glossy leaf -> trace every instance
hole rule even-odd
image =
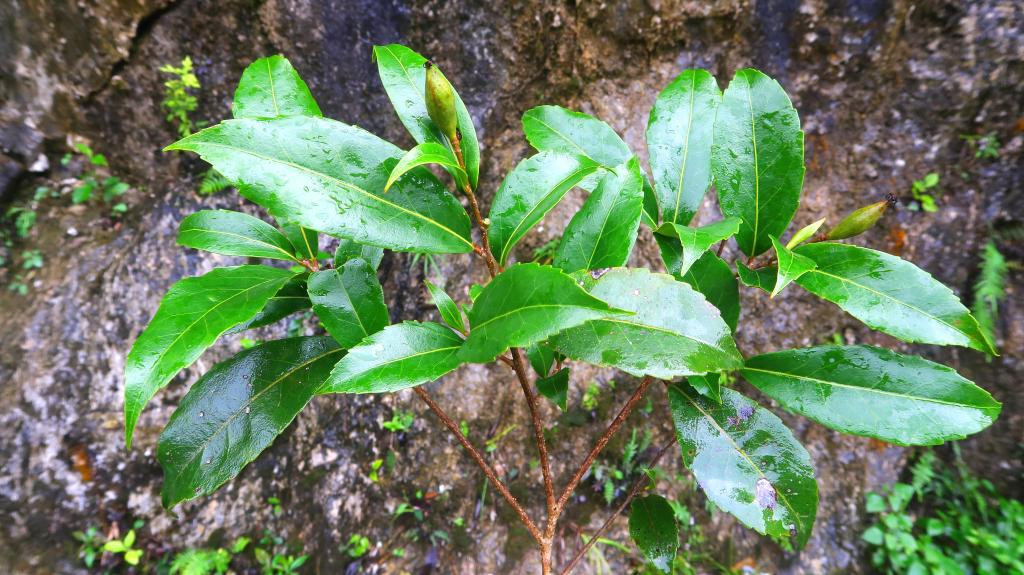
[[[911,263],[894,256],[858,246],[828,242],[803,245],[794,251],[815,261],[818,267],[797,279],[797,283],[809,291],[837,305],[870,327],[908,342],[963,346],[994,354],[995,350],[981,331],[976,320],[960,302],[951,290]]]
[[[125,378],[125,419],[126,445],[130,447],[135,424],[144,405],[182,369],[190,365],[227,330],[254,317],[272,296],[294,275],[288,271],[266,266],[248,265],[235,267],[217,268],[202,276],[186,278],[173,285],[164,297],[153,319],[136,340],[126,359]]]
[[[517,264],[501,273],[485,286],[468,313],[470,331],[459,357],[466,362],[483,363],[490,362],[510,347],[524,347],[541,341],[561,331],[581,324],[589,320],[616,315],[620,312],[589,294],[570,277],[554,267],[535,264]]]
[[[638,161],[634,157],[629,162],[607,173],[568,224],[554,255],[553,264],[567,272],[622,266],[626,264],[635,243],[641,217],[643,196],[642,187],[643,177]]]
[[[308,297],[306,282],[308,275],[304,274],[292,278],[285,283],[276,294],[267,301],[262,310],[250,320],[242,323],[229,330],[227,334],[236,333],[250,329],[254,329],[275,323],[297,312],[311,307],[311,303]]]
[[[458,335],[440,324],[407,321],[399,324],[389,326],[369,337],[352,349],[336,366],[325,386],[317,393],[378,393],[398,391],[436,380],[460,366],[458,351],[463,341]]]
[[[723,215],[741,218],[743,223],[737,235],[738,246],[748,256],[759,255],[771,246],[769,235],[781,236],[790,222],[800,201],[804,172],[804,143],[798,115],[785,92],[776,81],[754,69],[744,69],[737,72],[725,92],[715,120],[711,167]]]
[[[526,349],[527,357],[532,367],[539,377],[545,377],[550,373],[551,369],[555,362],[557,353],[549,346],[542,344],[533,344]]]
[[[418,143],[431,142],[446,145],[446,140],[428,115],[425,98],[425,68],[426,58],[404,46],[392,44],[374,47],[374,56],[382,83],[402,123]],[[466,171],[472,187],[476,189],[479,173],[480,155],[476,132],[472,118],[456,91],[455,98],[455,107],[461,139],[461,148],[466,165]]]
[[[232,109],[232,113],[235,118],[270,118],[284,116],[322,116],[321,111],[311,94],[308,87],[286,58],[280,55],[276,55],[256,60],[245,69],[235,93]]]
[[[319,250],[319,237],[316,231],[305,228],[299,225],[286,223],[282,225],[282,229],[293,247],[293,250],[300,260],[316,261]]]
[[[457,305],[445,291],[442,287],[437,286],[429,281],[424,281],[436,307],[445,323],[452,328],[460,332],[465,333],[466,329],[462,314]]]
[[[741,221],[737,218],[727,218],[727,219],[697,228],[671,223],[664,224],[657,230],[657,234],[678,239],[681,250],[678,258],[673,259],[672,264],[668,269],[669,273],[682,275],[714,245],[735,235],[740,227]]]
[[[716,403],[722,404],[721,393],[721,387],[722,373],[709,373],[709,374],[686,377],[686,382],[698,393],[710,399]]]
[[[773,414],[737,392],[727,388],[721,390],[722,402],[720,406],[683,385],[674,385],[668,391],[674,426],[685,465],[691,469],[698,484],[712,502],[721,509],[737,517],[741,522],[760,533],[782,540],[794,537],[798,548],[805,545],[811,533],[817,510],[818,492],[810,456],[785,425]]]
[[[308,279],[308,293],[314,311],[324,327],[344,349],[351,348],[366,337],[379,331],[390,323],[388,312],[384,299],[382,287],[373,268],[364,259],[352,259],[339,268],[315,272]]]
[[[276,259],[296,261],[292,246],[284,234],[266,222],[244,213],[226,210],[201,210],[190,215],[183,220],[180,226],[177,241],[179,245],[185,246],[225,255]]]
[[[334,268],[340,267],[350,260],[356,258],[360,258],[368,262],[375,270],[378,269],[383,258],[384,250],[378,247],[358,243],[352,240],[345,239],[341,239],[335,251],[334,258]]]
[[[1000,405],[989,394],[949,368],[918,357],[901,355],[886,349],[867,346],[822,346],[759,355],[748,359],[741,373],[753,385],[788,409],[844,433],[877,438],[898,445],[936,445],[948,440],[961,439],[988,427],[1000,413]]]
[[[795,233],[786,244],[786,248],[791,250],[810,238],[812,238],[817,231],[825,222],[827,218],[821,218],[802,228]]]
[[[623,315],[592,320],[581,326],[563,331],[549,340],[553,347],[568,357],[596,365],[614,367],[636,376],[650,376],[663,379],[737,368],[743,364],[729,329],[716,308],[690,286],[667,275],[651,273],[647,270],[618,268],[607,272],[599,278],[590,290],[590,294],[617,308],[634,312],[634,315]]]
[[[742,261],[737,261],[736,263],[739,280],[745,285],[760,289],[768,293],[772,292],[776,284],[778,274],[776,266],[767,266],[754,269],[750,269]]]
[[[722,95],[714,77],[706,70],[693,69],[683,71],[659,95],[650,113],[647,129],[647,145],[658,198],[664,222],[685,226],[689,224],[698,210],[711,182],[711,152],[715,117]]]
[[[593,116],[552,105],[542,105],[529,110],[522,116],[522,123],[525,136],[532,146],[540,152],[548,151],[561,152],[568,155],[586,157],[601,165],[608,167],[617,166],[629,160],[632,154],[627,145],[609,125]]]
[[[777,261],[777,273],[776,282],[769,297],[774,297],[793,281],[817,267],[816,262],[807,257],[793,252],[781,244],[775,236],[769,236],[775,249]]]
[[[550,400],[563,411],[567,411],[567,399],[569,379],[569,368],[564,368],[548,377],[541,377],[536,380],[537,389],[540,394]]]
[[[344,352],[328,337],[299,337],[268,342],[242,352],[212,368],[191,387],[160,436],[157,455],[165,476],[162,492],[163,507],[170,509],[180,502],[213,493],[224,483],[233,478],[271,444],[305,406]]]
[[[542,152],[520,162],[506,177],[496,193],[490,212],[491,226],[489,230],[489,239],[494,255],[503,266],[514,246],[563,198],[565,194],[589,175],[595,172],[600,166],[587,158],[552,152]]]
[[[673,509],[663,497],[652,494],[642,497],[635,498],[631,505],[629,520],[629,532],[632,539],[640,549],[647,560],[663,573],[671,573],[673,562],[679,546],[679,529]]]
[[[452,174],[460,190],[466,180],[466,174],[459,164],[457,159],[451,150],[447,146],[434,142],[424,142],[409,150],[399,161],[392,170],[385,187],[385,192],[404,174],[417,167],[433,164],[442,166]]]
[[[707,252],[691,266],[687,273],[682,278],[676,277],[689,284],[697,291],[703,294],[708,301],[720,311],[723,319],[733,332],[735,333],[740,313],[739,286],[737,280],[728,264],[713,253]]]
[[[396,161],[403,155],[400,149],[361,129],[323,118],[293,117],[270,120],[229,120],[180,140],[166,149],[195,151],[228,178],[241,184],[242,195],[263,206],[276,218],[326,233],[398,251],[414,251],[428,253],[464,253],[472,250],[468,216],[455,197],[448,193],[438,179],[424,169],[418,168],[407,173],[384,195],[383,188],[390,173],[391,159]]]

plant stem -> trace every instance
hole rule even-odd
[[[524,366],[521,349],[512,347],[513,368],[518,378],[529,407],[531,418],[540,459],[540,464],[543,475],[548,517],[547,533],[553,532],[553,525],[557,517],[554,488],[543,425],[539,410],[539,397],[533,391]]]
[[[597,541],[610,527],[612,523],[638,494],[643,490],[650,478],[645,474],[641,474],[634,482],[628,495],[587,542],[574,556],[567,566],[561,571],[561,575],[568,575],[575,567],[582,558]],[[673,434],[672,439],[663,446],[648,464],[647,468],[654,468],[664,455],[676,442],[676,438]]]
[[[477,200],[468,179],[468,173],[461,148],[461,132],[457,130],[455,140],[451,142],[453,150],[460,166],[467,173],[467,177],[463,187],[463,191],[467,197],[469,202],[472,216],[480,228],[483,247],[482,251],[476,252],[484,258],[492,278],[498,274],[501,269],[497,262],[494,258],[491,250],[488,233],[489,229],[489,223],[481,214]]]
[[[458,426],[428,394],[421,386],[413,389],[417,394],[424,401],[462,445],[478,465],[495,488],[506,500],[515,511],[533,538],[543,547],[544,542],[542,533],[530,518],[515,497],[498,477],[480,453],[461,432]]]

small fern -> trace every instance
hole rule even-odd
[[[936,475],[935,468],[936,455],[931,451],[925,451],[911,469],[912,478],[911,485],[919,499],[923,497],[923,493],[925,488],[932,483]]]
[[[198,192],[200,196],[205,196],[214,194],[234,186],[233,182],[212,168],[205,172],[201,181]]]
[[[170,575],[204,575],[223,574],[227,572],[231,559],[230,555],[222,549],[216,551],[201,549],[189,549],[176,555],[171,565]]]
[[[978,281],[975,285],[973,313],[986,337],[995,344],[995,323],[998,312],[999,302],[1005,298],[1005,281],[1008,267],[1004,257],[999,251],[994,241],[988,240],[982,253],[982,259]]]

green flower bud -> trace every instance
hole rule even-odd
[[[451,85],[443,75],[431,62],[427,61],[424,65],[426,69],[425,87],[426,103],[428,115],[450,142],[455,142],[458,123],[455,108],[455,94]]]
[[[890,200],[883,200],[860,208],[852,212],[828,233],[827,239],[832,240],[838,240],[850,238],[861,234],[872,228],[885,212],[890,204]]]

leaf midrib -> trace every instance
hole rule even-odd
[[[689,113],[687,119],[687,129],[684,143],[682,161],[676,194],[675,210],[673,214],[673,223],[679,222],[679,207],[683,190],[683,185],[686,171],[689,148],[689,141],[693,125],[693,114],[695,99],[695,95],[696,71],[691,74],[691,84],[689,108]]]
[[[598,312],[615,312],[611,309],[603,310],[599,308],[588,307],[583,305],[563,304],[534,304],[520,307],[514,309],[497,315],[475,326],[471,325],[471,330],[476,330],[481,329],[485,326],[495,321],[516,313],[521,313],[530,310],[545,308],[573,308],[587,310],[592,310]]]

